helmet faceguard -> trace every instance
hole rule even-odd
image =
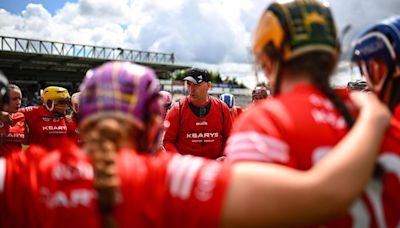
[[[223,93],[225,94],[221,94],[219,98],[222,101],[230,108],[228,109],[232,109],[235,105],[235,98],[233,94],[227,93]]]
[[[348,90],[353,91],[370,91],[370,90],[366,81],[358,80],[356,81],[354,81],[348,82],[347,86]]]
[[[270,94],[268,89],[266,87],[262,86],[257,86],[252,92],[252,100],[253,102],[256,101],[264,99],[270,96],[272,94]]]

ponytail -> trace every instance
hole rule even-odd
[[[117,153],[113,144],[108,140],[100,140],[100,148],[101,152],[99,156],[95,159],[93,161],[95,177],[95,187],[98,194],[98,204],[100,213],[102,216],[102,220],[103,228],[117,228],[116,223],[113,217],[113,207],[117,200],[117,192],[119,185],[119,181],[117,173],[116,162]]]
[[[301,73],[305,72],[311,75],[311,79],[312,83],[322,91],[328,98],[332,102],[336,109],[340,112],[348,126],[348,129],[352,127],[354,123],[354,119],[350,112],[348,108],[342,100],[331,87],[329,83],[330,76],[333,72],[336,66],[336,61],[334,57],[330,54],[325,52],[310,52],[310,53],[302,55],[287,62],[283,63],[285,65],[281,67],[286,69],[295,75]]]

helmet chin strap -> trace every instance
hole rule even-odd
[[[53,111],[54,107],[54,101],[50,100],[51,104],[51,107],[48,106],[48,101],[44,104],[47,110],[51,112]]]

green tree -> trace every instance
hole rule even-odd
[[[214,83],[223,83],[223,81],[221,77],[219,72],[213,72],[209,73],[211,74],[211,81]]]
[[[173,75],[173,79],[176,80],[182,80],[186,77],[187,73],[187,70],[177,70],[179,71],[175,71]]]

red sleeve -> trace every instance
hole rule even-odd
[[[34,122],[35,116],[37,112],[38,107],[36,106],[30,106],[28,107],[20,108],[19,111],[20,112],[25,116],[26,130],[26,137],[24,143],[26,144],[30,144],[30,140],[31,136],[29,135],[29,131],[30,127],[32,129],[35,123]]]
[[[282,134],[282,127],[279,121],[276,120],[274,115],[269,110],[271,107],[280,111],[279,104],[270,102],[264,105],[264,102],[248,108],[248,111],[244,112],[236,121],[230,137],[225,148],[226,160],[233,162],[240,161],[250,161],[271,162],[281,164],[288,166],[293,166],[293,159],[290,155],[289,146]]]
[[[35,211],[33,208],[34,203],[32,201],[36,198],[33,198],[33,189],[29,178],[30,174],[29,165],[29,161],[24,153],[12,153],[8,156],[0,159],[0,227],[38,227]]]
[[[179,117],[180,119],[179,112],[180,110],[179,105],[181,104],[176,104],[169,110],[166,116],[166,121],[168,121],[170,125],[166,128],[165,133],[163,140],[163,145],[166,151],[171,152],[177,152],[177,149],[175,145],[176,139],[177,141],[179,126]]]
[[[167,168],[167,187],[170,199],[165,202],[171,202],[168,208],[171,212],[170,223],[167,227],[218,227],[222,211],[222,208],[231,173],[229,164],[191,156],[180,156],[176,155],[170,161]]]

